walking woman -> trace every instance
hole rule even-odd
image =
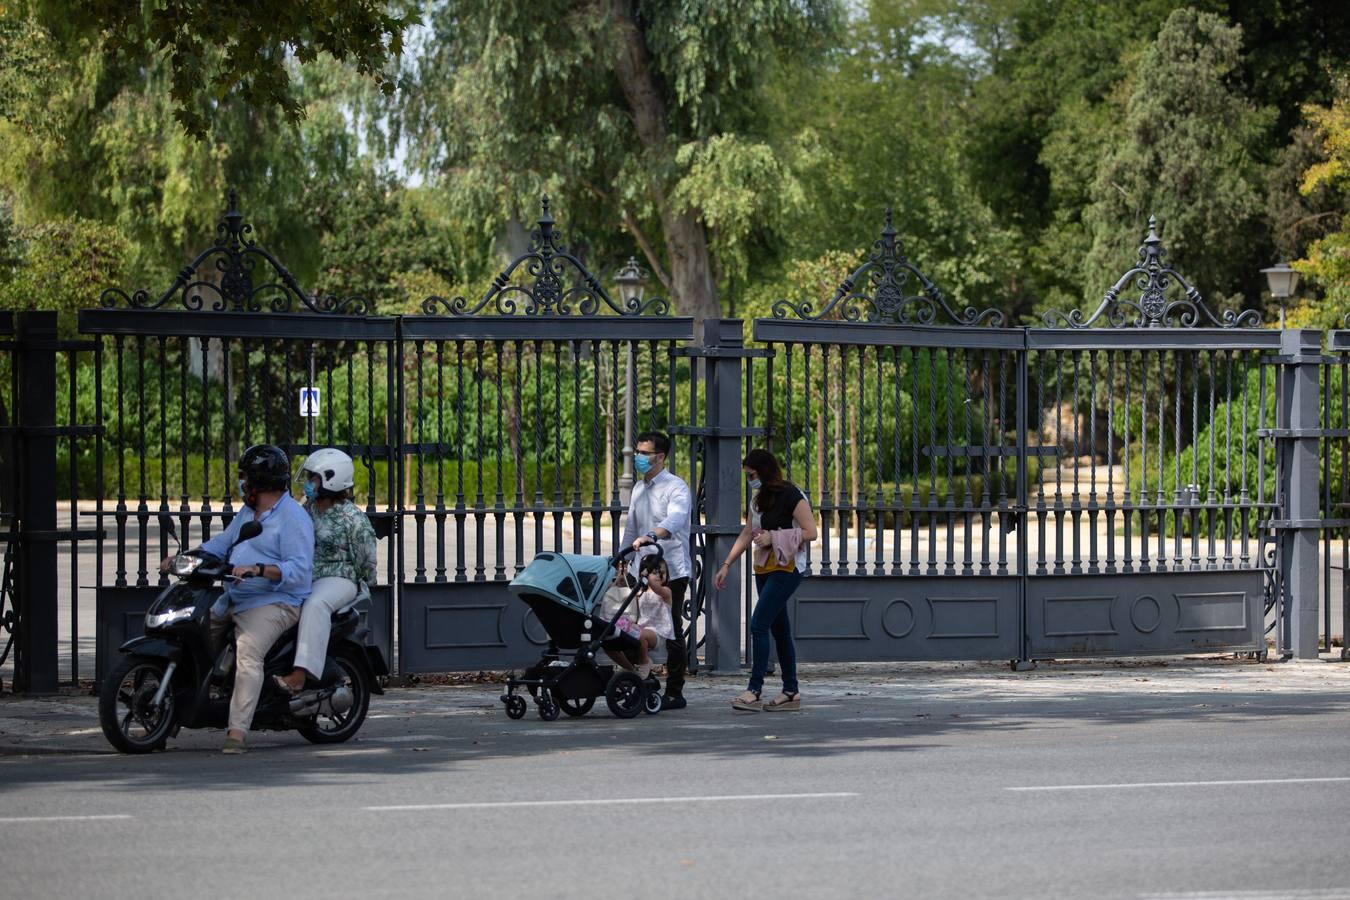
[[[719,591],[724,586],[732,563],[753,544],[755,577],[758,599],[751,618],[751,673],[747,690],[731,701],[734,709],[745,711],[792,711],[800,709],[795,650],[787,607],[805,575],[807,545],[819,536],[809,502],[797,487],[783,479],[781,468],[773,454],[763,449],[753,449],[742,462],[752,493],[749,522],[743,527],[728,556],[716,573],[715,583]],[[782,692],[774,699],[763,703],[760,697],[768,664],[770,633],[774,640],[782,675]]]

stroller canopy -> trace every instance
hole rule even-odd
[[[614,576],[609,557],[545,552],[537,555],[508,586],[518,597],[541,596],[583,615],[590,615]]]

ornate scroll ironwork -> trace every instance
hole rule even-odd
[[[1201,293],[1166,263],[1167,254],[1158,235],[1156,217],[1150,215],[1147,234],[1138,251],[1138,263],[1122,275],[1106,293],[1100,306],[1088,317],[1076,309],[1066,313],[1057,310],[1045,313],[1044,322],[1049,327],[1088,328],[1104,317],[1109,327],[1181,327],[1186,328],[1209,325],[1222,328],[1257,327],[1261,326],[1261,315],[1255,310],[1236,311],[1224,310],[1217,316],[1204,305]],[[1140,292],[1138,300],[1119,298],[1131,279]],[[1165,294],[1174,281],[1183,290],[1184,298],[1169,301]]]
[[[555,226],[548,197],[544,195],[538,227],[532,231],[529,250],[514,260],[495,277],[489,289],[476,304],[459,295],[450,299],[432,295],[422,302],[422,312],[431,315],[474,316],[492,304],[491,313],[500,315],[551,316],[596,316],[606,308],[619,316],[668,315],[670,305],[665,299],[653,298],[645,301],[633,298],[616,302],[580,260],[568,250]]]
[[[184,309],[241,312],[296,312],[298,304],[315,313],[367,315],[371,310],[366,299],[356,296],[342,300],[331,296],[310,295],[275,257],[253,240],[253,228],[238,210],[238,193],[232,188],[227,197],[228,208],[217,228],[214,243],[179,272],[172,285],[155,299],[144,289],[129,294],[116,287],[103,290],[99,305],[110,308],[121,305],[140,310],[161,309],[177,295]],[[199,270],[207,264],[217,273],[214,280]]]
[[[849,322],[889,322],[906,325],[947,324],[938,322],[940,312],[958,326],[1004,325],[1004,315],[1000,310],[968,307],[958,312],[948,305],[938,287],[905,257],[902,243],[896,239],[892,210],[887,208],[883,230],[868,259],[844,280],[817,314],[810,301],[797,304],[785,299],[777,301],[772,307],[774,318],[786,318],[790,313],[807,320],[838,319]],[[906,287],[911,276],[918,280],[922,293],[906,296]]]

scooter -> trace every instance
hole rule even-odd
[[[100,725],[108,741],[121,752],[136,754],[159,750],[183,728],[226,728],[235,675],[233,634],[215,654],[210,637],[210,607],[219,596],[224,582],[235,579],[228,559],[235,546],[262,533],[257,522],[247,522],[223,560],[199,550],[174,555],[168,571],[178,580],[165,588],[146,612],[144,635],[128,641],[120,648],[123,656],[104,679],[99,696]],[[346,741],[358,732],[368,712],[371,695],[384,693],[377,679],[389,671],[380,649],[367,643],[369,632],[355,606],[333,613],[326,663],[317,687],[291,697],[275,687],[271,676],[292,671],[297,635],[295,626],[280,636],[265,657],[263,686],[252,724],[253,730],[295,730],[312,743],[331,744]],[[159,526],[178,542],[172,519],[161,515]]]

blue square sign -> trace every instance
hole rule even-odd
[[[320,389],[316,387],[301,387],[299,391],[299,408],[301,417],[318,417],[320,413]]]

